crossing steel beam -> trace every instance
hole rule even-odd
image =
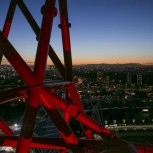
[[[4,26],[2,31],[0,31],[0,63],[4,54],[5,57],[13,67],[24,82],[25,87],[15,88],[10,89],[0,92],[0,105],[11,102],[16,102],[17,99],[26,98],[27,100],[21,131],[19,136],[16,136],[2,118],[0,118],[0,129],[3,131],[4,135],[0,135],[0,146],[9,146],[16,147],[16,153],[28,153],[31,148],[47,148],[55,150],[60,150],[61,152],[65,152],[70,149],[74,152],[82,153],[87,152],[98,153],[96,152],[117,153],[121,153],[124,151],[128,153],[137,153],[135,152],[144,153],[142,152],[149,153],[152,151],[152,146],[148,146],[148,150],[144,150],[142,146],[138,144],[134,145],[128,143],[115,135],[103,126],[99,124],[88,116],[85,112],[79,96],[75,87],[75,84],[73,80],[72,67],[71,47],[69,27],[72,25],[68,22],[67,0],[58,0],[59,7],[60,21],[59,28],[61,29],[64,58],[64,65],[60,60],[53,49],[50,44],[53,19],[57,15],[58,11],[55,7],[56,0],[45,0],[44,6],[42,6],[41,11],[43,16],[42,20],[41,29],[37,24],[34,18],[25,4],[22,0],[11,0]],[[35,60],[34,61],[34,70],[32,71],[15,48],[7,38],[11,29],[11,25],[12,24],[16,6],[19,7],[36,36],[38,43]],[[38,109],[40,105],[44,108],[48,115],[55,125],[61,138],[33,137],[33,133]],[[45,78],[45,71],[48,55],[51,59],[61,75],[64,81],[44,82]],[[69,121],[72,117],[79,122],[83,129],[84,139],[80,139],[75,135],[70,126]],[[66,89],[67,91],[68,99],[64,99],[57,95],[54,91],[56,88],[61,89]],[[94,133],[100,134],[101,139],[97,141],[94,137]]]

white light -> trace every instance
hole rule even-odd
[[[116,124],[116,120],[113,120],[113,123]]]
[[[132,119],[133,124],[135,121],[135,119]]]
[[[122,122],[125,123],[127,121],[124,119],[122,119]]]
[[[3,151],[5,150],[6,151],[11,151],[12,153],[13,149],[12,147],[0,147],[0,151],[4,150]]]
[[[106,123],[104,124],[107,124],[107,120],[103,121]]]
[[[143,112],[148,112],[148,109],[142,109]]]
[[[15,123],[14,126],[15,127],[19,126]]]

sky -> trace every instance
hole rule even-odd
[[[69,22],[73,25],[70,29],[72,56],[73,64],[92,64],[109,63],[113,64],[120,63],[130,63],[153,64],[153,0],[67,0],[68,4]],[[37,43],[35,35],[26,21],[19,8],[17,7],[9,37],[9,40],[28,64],[33,64],[37,48]],[[54,19],[50,43],[54,49],[63,63],[63,55],[61,35],[60,29],[58,28],[59,20],[58,14]],[[40,7],[44,4],[45,0],[23,0],[28,7],[37,22],[39,26],[41,26],[42,16],[40,12]],[[0,0],[0,30],[2,30],[10,0],[6,0],[2,2]],[[58,0],[56,4],[58,10]],[[7,62],[3,58],[3,63]],[[50,63],[50,60],[47,61]]]

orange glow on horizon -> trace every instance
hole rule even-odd
[[[94,64],[120,64],[135,63],[145,65],[153,65],[153,61],[151,60],[142,59],[141,62],[139,59],[135,60],[134,61],[132,57],[130,60],[126,59],[125,61],[124,57],[122,60],[117,60],[113,59],[109,60],[105,59],[107,60],[89,60],[91,59],[87,60],[85,60],[79,59],[81,60],[76,60],[72,58],[72,64],[75,65],[79,65]],[[32,60],[26,60],[26,63],[29,65],[34,65],[34,60],[30,59]],[[8,60],[4,58],[2,61],[2,65],[9,64],[7,65],[11,64],[7,61]],[[47,65],[53,65],[52,61],[48,58],[47,63]],[[64,63],[62,59],[61,61],[63,63]]]

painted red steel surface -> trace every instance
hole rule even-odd
[[[153,148],[150,144],[145,146],[138,144],[130,145],[126,142],[118,137],[86,115],[82,104],[74,84],[73,79],[72,68],[71,47],[69,29],[70,25],[68,21],[67,4],[67,0],[59,0],[60,25],[62,37],[64,57],[64,66],[57,56],[55,52],[50,45],[50,41],[53,19],[57,15],[57,10],[55,7],[55,0],[46,0],[44,5],[41,10],[43,16],[41,28],[40,29],[26,6],[22,0],[17,1],[15,0],[11,0],[10,5],[2,33],[0,30],[0,61],[3,55],[4,55],[22,79],[28,88],[16,89],[7,90],[12,92],[9,100],[7,97],[7,91],[2,92],[5,96],[0,96],[1,104],[12,101],[24,97],[28,99],[25,111],[23,122],[21,129],[20,136],[15,136],[6,123],[0,117],[0,128],[4,133],[6,135],[0,136],[0,146],[9,146],[16,147],[16,153],[28,153],[31,148],[48,148],[58,150],[64,153],[66,150],[70,149],[74,152],[84,152],[89,151],[94,153],[104,151],[107,153],[111,152],[114,153],[118,152],[119,153],[126,151],[128,153],[132,152],[147,153],[153,152]],[[38,41],[38,45],[37,50],[34,67],[34,71],[31,70],[7,38],[10,30],[16,5],[18,5],[25,17],[35,33]],[[43,106],[51,120],[53,121],[61,137],[61,138],[32,137],[39,105]],[[62,84],[59,83],[45,87],[44,80],[46,64],[48,55],[50,56],[54,64],[65,81],[70,81]],[[69,124],[71,116],[78,121],[82,127],[86,139],[82,140],[77,137],[70,128]],[[58,88],[63,88],[67,90],[67,95],[68,99],[66,100],[58,96],[53,92],[58,85]],[[94,139],[93,133],[98,133],[103,139],[99,141]]]

